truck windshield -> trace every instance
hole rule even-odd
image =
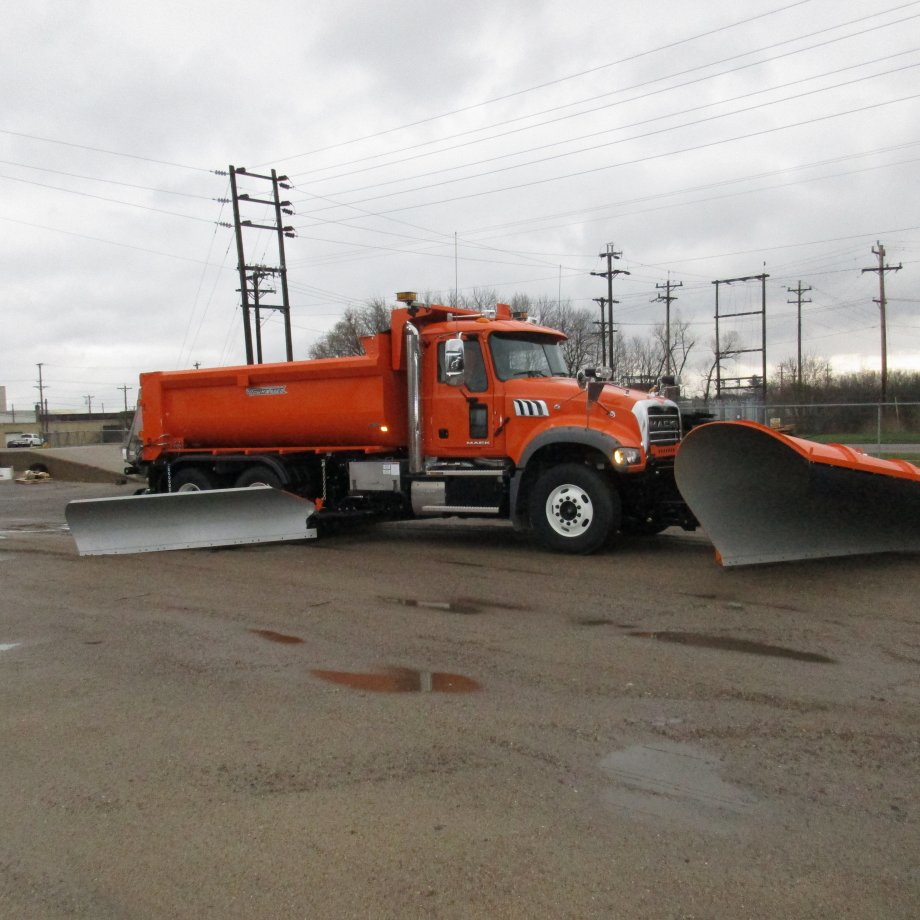
[[[539,377],[568,376],[566,366],[557,340],[544,334],[515,334],[495,333],[490,338],[491,353],[497,376],[501,381],[517,377]]]

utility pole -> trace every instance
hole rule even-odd
[[[261,266],[255,266],[251,276],[247,276],[247,282],[251,282],[251,289],[253,308],[253,315],[255,330],[255,363],[263,364],[262,334],[261,329],[261,295],[266,294],[273,294],[277,291],[273,288],[262,288],[261,283],[264,279],[274,273],[272,269]]]
[[[664,289],[665,295],[660,293],[650,302],[664,302],[666,305],[666,373],[670,376],[672,372],[672,357],[670,327],[670,309],[671,303],[678,298],[671,293],[672,288],[683,287],[682,282],[672,283],[669,276],[665,285],[656,283],[656,289],[660,291]]]
[[[607,243],[605,252],[599,254],[599,258],[605,258],[607,263],[607,270],[603,272],[590,272],[592,276],[607,277],[607,306],[608,310],[607,325],[608,349],[611,367],[614,359],[614,337],[613,314],[613,304],[618,302],[613,299],[612,283],[615,276],[621,274],[630,275],[630,271],[622,270],[613,270],[612,265],[613,261],[622,258],[622,252],[614,252],[614,243]]]
[[[797,303],[797,359],[796,384],[800,394],[803,382],[802,375],[802,307],[803,303],[810,303],[812,299],[803,299],[803,294],[813,289],[810,287],[803,287],[800,279],[796,288],[787,288],[787,293],[792,293],[797,295],[797,300],[787,300],[787,303]]]
[[[885,265],[885,249],[881,243],[877,242],[877,248],[872,248],[872,253],[878,257],[878,267],[864,268],[861,273],[870,272],[877,272],[879,276],[879,298],[873,301],[879,304],[880,312],[881,340],[881,402],[887,402],[887,379],[888,375],[887,360],[887,333],[886,310],[887,302],[885,292],[885,272],[890,271],[897,271],[902,269],[901,262],[896,266]]]
[[[242,311],[244,323],[244,340],[247,364],[253,364],[254,360],[250,315],[250,277],[247,272],[277,275],[280,279],[282,298],[282,304],[260,304],[261,309],[275,309],[282,312],[284,321],[286,356],[287,361],[293,361],[293,351],[290,318],[290,309],[284,241],[285,237],[294,238],[296,234],[293,226],[282,224],[282,213],[290,216],[294,213],[290,201],[280,199],[279,189],[292,189],[287,176],[278,176],[274,168],[268,176],[249,171],[244,167],[229,165],[229,171],[237,249]],[[276,232],[279,263],[277,267],[246,265],[242,232],[243,228],[270,230]],[[272,183],[273,194],[271,199],[259,199],[238,191],[237,176],[268,181]],[[273,206],[275,222],[263,224],[241,219],[240,202]]]
[[[88,407],[88,414],[92,414],[92,405],[93,395],[84,395],[84,399]]]
[[[599,325],[602,350],[601,365],[606,367],[607,363],[607,349],[606,328],[605,311],[607,299],[602,297],[592,299],[599,304],[601,318],[599,322],[595,322],[595,325]]]
[[[127,430],[129,426],[128,421],[128,410],[127,391],[134,388],[126,385],[123,385],[117,388],[123,392],[124,404],[124,428]]]
[[[763,403],[765,408],[767,399],[766,311],[766,280],[770,277],[766,272],[758,275],[711,281],[715,286],[716,382],[716,395],[719,400],[724,390],[738,390],[751,389],[754,382],[753,375],[746,386],[742,378],[721,378],[721,361],[724,354],[721,350],[720,329],[720,319],[753,315],[761,315],[761,348],[732,349],[730,354],[735,355],[745,353],[760,352],[762,356],[762,372],[760,386]],[[721,285],[729,285],[739,282],[761,281],[761,309],[727,314],[720,312],[719,294]]]
[[[38,381],[37,388],[39,391],[39,405],[38,420],[41,435],[44,441],[47,435],[46,426],[47,428],[47,421],[45,407],[44,388],[42,372],[43,363],[37,363],[38,373]]]

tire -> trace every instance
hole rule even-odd
[[[261,485],[267,485],[279,489],[284,488],[279,474],[265,465],[255,465],[247,468],[238,476],[235,482],[235,487],[240,488],[246,488]]]
[[[215,488],[215,482],[208,473],[193,467],[189,467],[178,470],[171,478],[171,491],[174,493],[178,492],[201,491]]]
[[[580,463],[566,463],[549,469],[539,477],[531,493],[529,502],[530,520],[541,542],[550,550],[574,554],[590,554],[601,548],[618,528],[620,513],[619,497],[606,479],[592,468]]]

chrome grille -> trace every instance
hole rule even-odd
[[[681,439],[681,425],[680,412],[677,406],[673,404],[653,402],[648,401],[636,407],[637,413],[648,447],[678,444]]]
[[[674,444],[680,442],[681,427],[679,409],[675,406],[648,406],[648,428],[650,444]]]

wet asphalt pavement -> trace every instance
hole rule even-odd
[[[567,918],[916,917],[920,911],[920,614],[918,557],[862,557],[723,571],[703,536],[670,531],[588,559],[549,555],[501,525],[444,521],[378,526],[299,544],[80,559],[63,522],[68,499],[130,493],[134,486],[49,483],[0,483],[0,721],[4,792],[0,807],[0,916],[15,918],[538,917]]]

